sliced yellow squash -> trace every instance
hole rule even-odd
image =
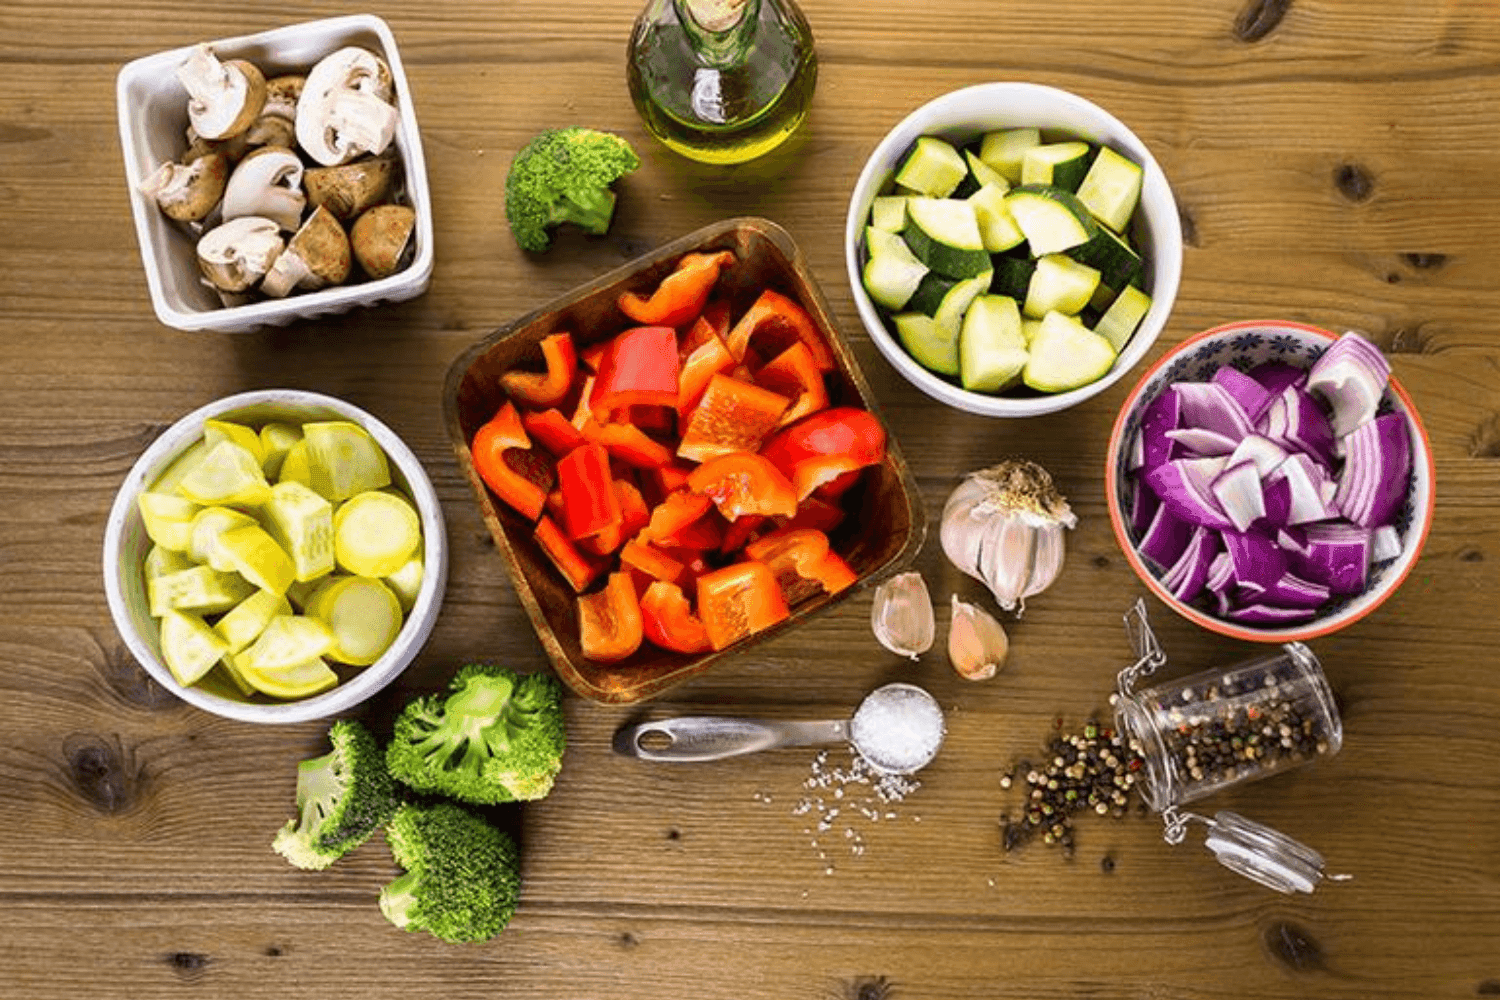
[[[295,481],[284,481],[272,486],[270,498],[260,511],[270,535],[292,559],[295,569],[295,579],[300,582],[314,580],[331,572],[334,566],[333,529],[332,525],[333,509],[331,503],[303,484]]]
[[[148,535],[157,546],[176,552],[186,552],[190,546],[193,519],[201,508],[199,504],[183,497],[153,492],[145,492],[138,495],[137,504]]]
[[[178,486],[187,473],[200,461],[206,451],[206,443],[200,438],[191,445],[167,466],[150,487],[151,492],[176,495]]]
[[[311,488],[330,501],[341,501],[367,491],[380,489],[391,482],[388,462],[382,449],[362,427],[348,421],[326,421],[303,424],[303,432],[306,443]]]
[[[257,689],[251,685],[244,675],[235,664],[236,657],[230,653],[226,653],[219,662],[219,667],[234,687],[247,697],[253,695]]]
[[[259,434],[253,427],[224,420],[209,419],[204,422],[204,439],[206,446],[210,449],[221,440],[229,440],[243,448],[254,456],[259,464],[264,464],[265,449]]]
[[[226,644],[199,616],[168,609],[162,617],[160,635],[163,658],[176,680],[185,686],[194,684],[206,674],[227,650]]]
[[[392,494],[376,490],[361,493],[349,499],[338,508],[333,518],[335,559],[338,565],[356,576],[386,577],[400,570],[416,551],[421,541],[420,519],[410,503]]]
[[[195,564],[184,554],[167,549],[159,545],[153,545],[146,557],[143,564],[144,575],[147,580],[192,568]]]
[[[203,508],[194,516],[187,554],[190,559],[222,572],[234,571],[235,567],[222,552],[219,545],[219,538],[225,531],[258,524],[254,518],[231,508],[216,506]]]
[[[338,677],[321,658],[314,658],[292,666],[273,669],[260,669],[247,663],[243,654],[235,661],[247,683],[263,693],[279,699],[288,700],[303,698],[319,693],[337,685]]]
[[[327,657],[347,664],[363,666],[376,662],[395,639],[402,625],[402,611],[396,595],[379,580],[361,576],[353,576],[339,579],[320,589],[310,605],[309,613],[327,626],[333,638]]]
[[[309,465],[307,441],[302,437],[290,446],[281,464],[278,474],[279,482],[297,482],[310,488],[312,480]]]
[[[238,573],[255,586],[278,595],[284,594],[297,575],[291,558],[258,523],[225,531],[219,538],[218,547]]]
[[[262,468],[268,479],[278,478],[287,453],[303,436],[300,426],[278,422],[271,422],[261,427],[258,437],[263,451]]]
[[[384,581],[396,596],[404,612],[410,613],[420,591],[425,572],[422,555],[419,549],[398,571],[385,577]]]
[[[215,614],[226,611],[253,593],[255,588],[238,574],[219,572],[206,565],[196,565],[187,569],[146,579],[150,611],[153,616],[161,617],[172,610],[202,614]]]
[[[190,500],[205,506],[220,505],[239,505],[258,506],[268,498],[270,487],[262,471],[259,460],[253,453],[231,440],[223,439],[208,447],[201,459],[187,473],[178,486],[178,492]]]
[[[272,618],[256,640],[240,654],[237,663],[243,670],[270,671],[290,668],[323,656],[332,644],[332,634],[320,621],[304,615],[279,615]]]
[[[285,597],[265,590],[258,590],[226,612],[212,627],[226,643],[229,653],[238,653],[260,636],[272,619],[278,616],[292,614],[291,606]]]

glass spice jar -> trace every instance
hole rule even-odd
[[[1324,877],[1340,881],[1350,876],[1325,876],[1322,855],[1297,841],[1230,811],[1219,811],[1211,819],[1178,808],[1240,783],[1257,780],[1337,752],[1342,744],[1342,721],[1318,658],[1300,642],[1222,669],[1213,669],[1137,691],[1136,682],[1160,668],[1167,660],[1148,624],[1143,602],[1138,601],[1126,618],[1138,661],[1121,671],[1113,698],[1117,727],[1144,764],[1137,785],[1148,806],[1164,817],[1166,841],[1180,844],[1190,821],[1202,822],[1208,829],[1205,843],[1223,865],[1280,892],[1311,892]]]

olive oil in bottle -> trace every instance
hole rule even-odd
[[[628,50],[627,73],[631,97],[648,131],[671,149],[687,157],[713,164],[737,164],[768,153],[789,137],[805,117],[813,96],[817,69],[810,26],[791,0],[649,0],[633,31]]]

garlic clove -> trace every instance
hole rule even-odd
[[[1021,600],[1042,592],[1050,586],[1060,574],[1063,567],[1065,549],[1062,524],[1050,523],[1038,529],[1030,576],[1021,595]]]
[[[951,598],[952,606],[948,637],[948,654],[955,671],[968,680],[984,680],[993,677],[1003,664],[1008,654],[1008,638],[1001,624],[981,607],[961,601],[955,593]]]
[[[892,577],[876,587],[871,613],[872,629],[878,641],[892,652],[915,660],[932,646],[935,638],[935,621],[931,599],[924,578],[918,572],[907,572]]]

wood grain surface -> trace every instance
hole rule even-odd
[[[432,182],[438,260],[429,292],[412,302],[241,336],[174,332],[154,318],[136,245],[117,136],[114,77],[138,55],[348,11],[326,2],[235,6],[2,0],[0,23],[0,996],[9,998],[334,997],[1070,998],[1452,998],[1500,996],[1500,575],[1500,301],[1496,159],[1500,151],[1500,4],[1490,0],[1208,0],[1200,2],[805,0],[822,66],[810,120],[786,147],[744,168],[704,168],[677,158],[643,133],[624,87],[623,61],[635,0],[369,3],[394,29],[407,68]],[[243,389],[288,385],[339,395],[377,414],[418,452],[444,504],[452,553],[445,604],[429,643],[402,679],[359,712],[378,728],[408,699],[475,658],[538,669],[546,663],[459,471],[442,424],[441,391],[449,363],[493,329],[643,251],[721,218],[764,215],[791,231],[852,343],[934,513],[961,472],[1021,452],[1049,467],[1079,515],[1063,577],[1012,626],[1013,657],[993,681],[962,682],[936,650],[914,665],[885,653],[870,636],[868,594],[671,692],[649,710],[832,718],[883,680],[926,685],[949,711],[948,743],[917,791],[873,820],[796,814],[815,756],[809,749],[696,767],[646,766],[611,753],[610,734],[635,713],[570,699],[568,763],[551,797],[513,813],[525,849],[525,895],[510,929],[487,945],[454,946],[389,926],[375,899],[397,870],[379,836],[325,873],[292,870],[268,845],[291,813],[296,762],[323,747],[323,723],[258,728],[193,710],[151,683],[125,650],[107,611],[99,568],[106,512],[129,466],[163,428],[197,405]],[[938,407],[889,368],[861,329],[845,276],[842,233],[849,190],[874,143],[912,108],[954,87],[1006,78],[1060,85],[1106,106],[1150,144],[1178,195],[1188,244],[1177,308],[1153,354],[1213,323],[1269,316],[1364,331],[1389,353],[1433,440],[1440,503],[1424,556],[1401,590],[1371,617],[1314,645],[1343,706],[1346,745],[1337,757],[1212,799],[1307,842],[1355,879],[1291,899],[1221,869],[1198,843],[1164,844],[1156,817],[1081,820],[1073,860],[1039,843],[1005,854],[997,818],[1016,803],[998,779],[1053,732],[1100,710],[1129,652],[1119,616],[1142,593],[1110,532],[1102,490],[1106,436],[1133,377],[1066,413],[1020,422],[987,420]],[[523,257],[504,223],[502,194],[509,158],[536,131],[573,122],[620,131],[642,153],[607,238],[564,236],[546,257]],[[1174,667],[1222,665],[1249,651],[1151,607]],[[978,596],[931,541],[918,559],[946,622],[947,595]]]

